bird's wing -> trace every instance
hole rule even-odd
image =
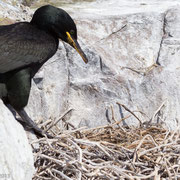
[[[34,63],[41,63],[45,61],[51,57],[56,52],[58,44],[54,38],[43,31],[40,30],[28,23],[16,23],[16,24],[5,26],[0,26],[0,73],[4,73],[13,70],[27,66]]]

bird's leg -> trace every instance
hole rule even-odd
[[[28,115],[25,111],[24,109],[20,110],[17,110],[17,112],[22,119],[23,120],[22,125],[24,122],[26,126],[27,124],[28,128],[29,128],[33,130],[34,130],[35,134],[41,137],[43,137],[44,133],[42,129],[40,129]],[[49,137],[53,137],[48,134],[47,135]],[[21,121],[20,122],[21,124]]]
[[[48,135],[47,136],[47,137],[52,138],[54,137],[48,134],[49,133],[43,133],[45,132],[41,129],[40,129],[28,115],[25,111],[24,109],[20,110],[16,110],[9,104],[6,105],[16,118],[16,113],[15,115],[16,111],[20,117],[20,119],[18,118],[15,119],[19,121],[17,122],[19,122],[24,126],[22,127],[27,127],[27,129],[32,130],[36,133],[35,134],[39,136],[40,137],[44,137],[44,134]]]
[[[38,125],[35,124],[24,110],[24,107],[27,105],[30,91],[31,85],[31,69],[29,68],[18,71],[12,75],[12,76],[7,79],[6,84],[7,92],[7,96],[9,103],[16,111],[22,119],[22,124],[26,124],[29,128],[34,130],[35,134],[36,134],[41,137],[44,135],[43,130],[42,130],[36,126]],[[53,137],[48,134],[46,134],[49,137]]]
[[[19,122],[24,126],[28,128],[26,129],[33,130],[36,132],[34,133],[41,137],[43,137],[43,130],[37,127],[37,126],[34,122],[28,115],[25,111],[24,109],[20,110],[15,110],[10,104],[6,104],[6,105],[8,108],[16,118],[16,114],[17,112],[18,114],[20,117],[21,118],[17,118],[15,119],[19,121],[17,122]]]

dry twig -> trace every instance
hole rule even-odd
[[[65,131],[53,139],[43,138],[31,143],[39,143],[39,147],[34,150],[36,173],[33,180],[48,179],[82,180],[93,179],[101,180],[106,179],[127,179],[131,180],[138,179],[176,179],[180,178],[180,134],[178,128],[176,131],[172,132],[156,126],[135,128],[123,127],[123,129],[118,127],[118,122],[116,119],[115,123],[105,126],[89,129],[85,128],[81,128],[74,130]]]

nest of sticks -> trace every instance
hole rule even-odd
[[[61,179],[68,180],[84,180],[88,179],[92,180],[126,179],[131,180],[138,179],[180,179],[180,135],[179,130],[171,132],[159,126],[151,126],[147,127],[141,125],[140,127],[121,127],[119,121],[106,126],[88,129],[89,128],[82,128],[71,130],[67,130],[58,135],[54,139],[49,139],[45,137],[31,142],[33,148],[35,163],[36,173],[34,176],[33,180],[57,180]]]

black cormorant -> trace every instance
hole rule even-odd
[[[77,31],[76,26],[73,20],[68,13],[61,9],[50,5],[45,5],[36,10],[30,22],[21,22],[9,25],[0,26],[0,83],[5,84],[6,88],[7,94],[2,98],[5,104],[10,104],[16,111],[27,125],[34,130],[34,132],[40,136],[43,136],[43,131],[35,125],[35,124],[29,117],[24,110],[24,107],[27,105],[31,86],[31,80],[42,65],[50,58],[56,53],[60,39],[66,42],[72,46],[81,56],[85,63],[89,62],[81,49],[77,41]]]

